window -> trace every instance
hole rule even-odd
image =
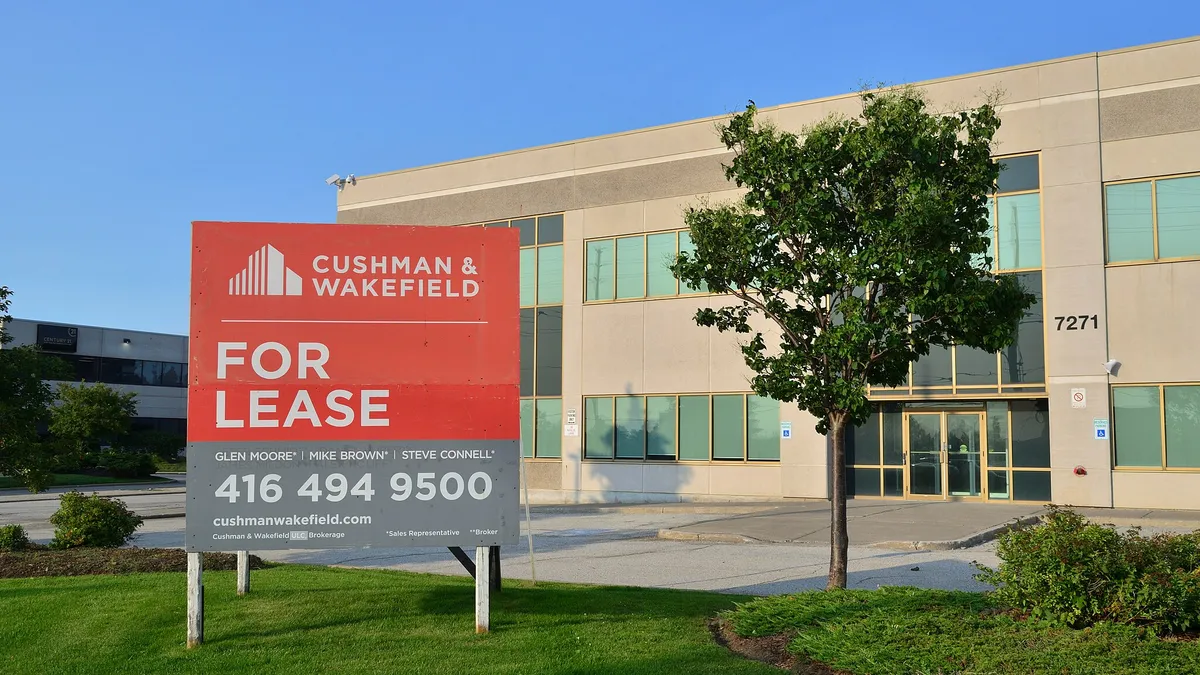
[[[983,414],[982,442],[986,448],[986,492],[988,500],[1049,501],[1051,497],[1049,427],[1049,407],[1046,399],[1019,399],[1007,401],[970,401],[958,404],[964,410],[978,411]],[[905,497],[905,474],[909,471],[904,453],[904,405],[897,402],[876,403],[873,412],[864,424],[847,431],[846,442],[847,490],[850,495],[880,497]],[[910,411],[930,413],[930,408],[918,403],[908,405]],[[937,404],[933,410],[945,409],[944,404]]]
[[[683,230],[586,241],[585,303],[674,296],[706,292],[708,290],[693,290],[679,283],[669,269],[679,252],[694,251],[688,231]]]
[[[1200,257],[1200,175],[1193,175],[1105,185],[1106,232],[1108,261],[1114,263],[1194,258]]]
[[[1036,302],[1025,313],[1018,326],[1016,341],[997,354],[962,346],[944,347],[934,346],[911,366],[909,382],[898,388],[871,388],[872,396],[907,396],[924,392],[961,395],[977,395],[981,393],[1015,393],[1044,391],[1045,379],[1044,319],[1042,301],[1042,272],[1015,272],[1016,277],[1023,288],[1036,297]]]
[[[99,381],[100,370],[99,369],[100,361],[99,357],[83,356],[72,354],[56,354],[55,356],[69,365],[72,373],[69,381],[80,382],[94,382]]]
[[[998,159],[1001,170],[996,193],[988,201],[988,211],[993,231],[988,253],[993,259],[993,269],[997,271],[1008,271],[1024,269],[1036,269],[1041,267],[1041,220],[1039,162],[1037,154]]]
[[[187,387],[187,367],[184,363],[126,359],[122,358],[94,357],[73,355],[58,356],[75,367],[75,376],[71,381],[83,381],[130,385],[176,387],[180,388]]]
[[[1145,385],[1113,387],[1113,431],[1115,464],[1119,468],[1178,469],[1191,470],[1200,469],[1200,385]]]
[[[521,434],[524,456],[529,457],[560,458],[562,441],[562,329],[564,216],[560,213],[533,217],[487,222],[483,227],[510,227],[519,230],[520,256],[520,359]]]
[[[616,298],[621,299],[641,298],[645,296],[644,241],[644,236],[618,238],[616,242]]]
[[[862,426],[847,429],[845,442],[846,462],[849,469],[847,476],[847,489],[850,496],[893,496],[900,497],[904,495],[904,482],[903,415],[901,406],[894,403],[879,404]]]
[[[669,395],[586,397],[584,401],[584,455],[586,459],[710,461],[778,461],[780,457],[780,407],[777,401],[751,394],[720,394],[716,395]]]
[[[534,360],[535,368],[535,382],[534,395],[541,397],[546,396],[561,396],[562,390],[562,306],[537,308],[536,329],[537,335]]]
[[[669,269],[677,254],[677,245],[678,235],[674,233],[660,233],[646,236],[646,258],[647,296],[652,297],[671,296],[678,294],[678,282]]]

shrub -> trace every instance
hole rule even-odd
[[[1011,529],[998,537],[997,554],[1001,561],[996,571],[980,566],[979,580],[997,587],[993,594],[999,602],[1029,613],[1031,617],[1059,625],[1079,628],[1106,621],[1143,626],[1156,633],[1183,632],[1200,628],[1200,532],[1145,537],[1135,528],[1120,533],[1113,527],[1093,524],[1072,511],[1054,509],[1046,516],[1044,524],[1026,529]]]
[[[0,526],[0,551],[11,552],[27,549],[30,543],[23,526],[16,524],[9,524],[11,525]]]
[[[94,494],[87,497],[76,490],[62,494],[59,510],[51,516],[50,521],[55,527],[55,535],[50,544],[51,548],[63,549],[82,546],[112,548],[121,546],[131,538],[134,532],[143,522],[142,518],[130,511],[122,501]]]
[[[124,478],[143,478],[151,475],[157,470],[153,455],[139,452],[107,451],[100,456],[99,465],[104,467],[114,476]]]

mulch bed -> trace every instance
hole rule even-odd
[[[726,620],[718,618],[708,620],[708,627],[715,641],[722,646],[746,658],[768,664],[788,671],[797,675],[852,675],[845,671],[835,670],[822,663],[798,657],[787,649],[794,635],[787,633],[770,636],[749,638],[739,637]]]
[[[39,547],[31,550],[12,552],[0,552],[0,578],[22,578],[56,576],[74,576],[104,574],[125,574],[143,572],[187,572],[187,553],[180,549],[152,548],[118,548],[114,549],[84,548],[52,550]],[[206,553],[203,557],[204,569],[208,571],[236,571],[236,554],[224,553]],[[250,569],[262,569],[270,566],[259,557],[250,555]]]

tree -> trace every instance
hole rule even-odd
[[[695,251],[678,255],[671,272],[682,282],[728,296],[733,304],[698,310],[694,320],[700,325],[753,336],[740,349],[752,372],[754,393],[797,405],[817,418],[816,430],[831,437],[831,552],[828,586],[845,588],[847,563],[845,436],[848,427],[863,424],[870,413],[866,387],[902,385],[911,362],[928,353],[931,346],[956,344],[996,351],[1013,342],[1022,313],[1036,300],[1013,277],[992,275],[991,228],[986,205],[1001,170],[991,157],[992,139],[1001,122],[990,104],[951,116],[931,112],[919,91],[906,89],[862,95],[861,117],[830,117],[807,130],[803,138],[758,120],[754,103],[719,126],[721,141],[735,154],[724,173],[747,193],[731,203],[692,206],[684,213]],[[749,323],[756,315],[772,322],[779,336],[774,349]]]
[[[97,450],[104,441],[114,442],[129,433],[133,417],[136,413],[136,394],[130,392],[122,393],[102,383],[77,385],[61,384],[58,390],[59,403],[51,409],[50,432],[68,444],[72,451],[80,457],[87,452]]]
[[[40,437],[39,429],[49,422],[49,409],[56,396],[46,380],[65,378],[69,368],[62,360],[47,356],[34,346],[6,347],[12,340],[3,325],[12,318],[7,315],[11,302],[12,291],[5,286],[0,286],[0,474],[14,477],[34,492],[44,489],[48,484],[55,453],[53,446]]]

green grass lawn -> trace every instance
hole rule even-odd
[[[104,476],[95,476],[83,474],[53,474],[51,486],[76,486],[110,484],[145,483],[164,482],[168,480],[156,477],[138,478],[120,478]],[[5,476],[0,476],[0,489],[13,488],[23,487],[16,479]]]
[[[206,573],[206,645],[185,651],[185,575],[178,573],[0,580],[0,671],[4,673],[319,673],[616,673],[620,675],[678,673],[773,673],[779,670],[735,656],[713,643],[704,620],[746,598],[709,593],[626,588],[514,582],[493,598],[492,634],[474,635],[472,579],[397,572],[284,565],[253,572],[251,595],[237,598],[233,572]]]
[[[744,637],[795,634],[790,644],[791,652],[854,674],[905,675],[932,673],[967,673],[1084,675],[1123,675],[1200,673],[1200,642],[1140,637],[1135,627],[1111,625],[1082,630],[1052,629],[993,613],[987,597],[981,594],[895,588],[876,591],[813,593],[755,599],[727,615],[737,634]]]

